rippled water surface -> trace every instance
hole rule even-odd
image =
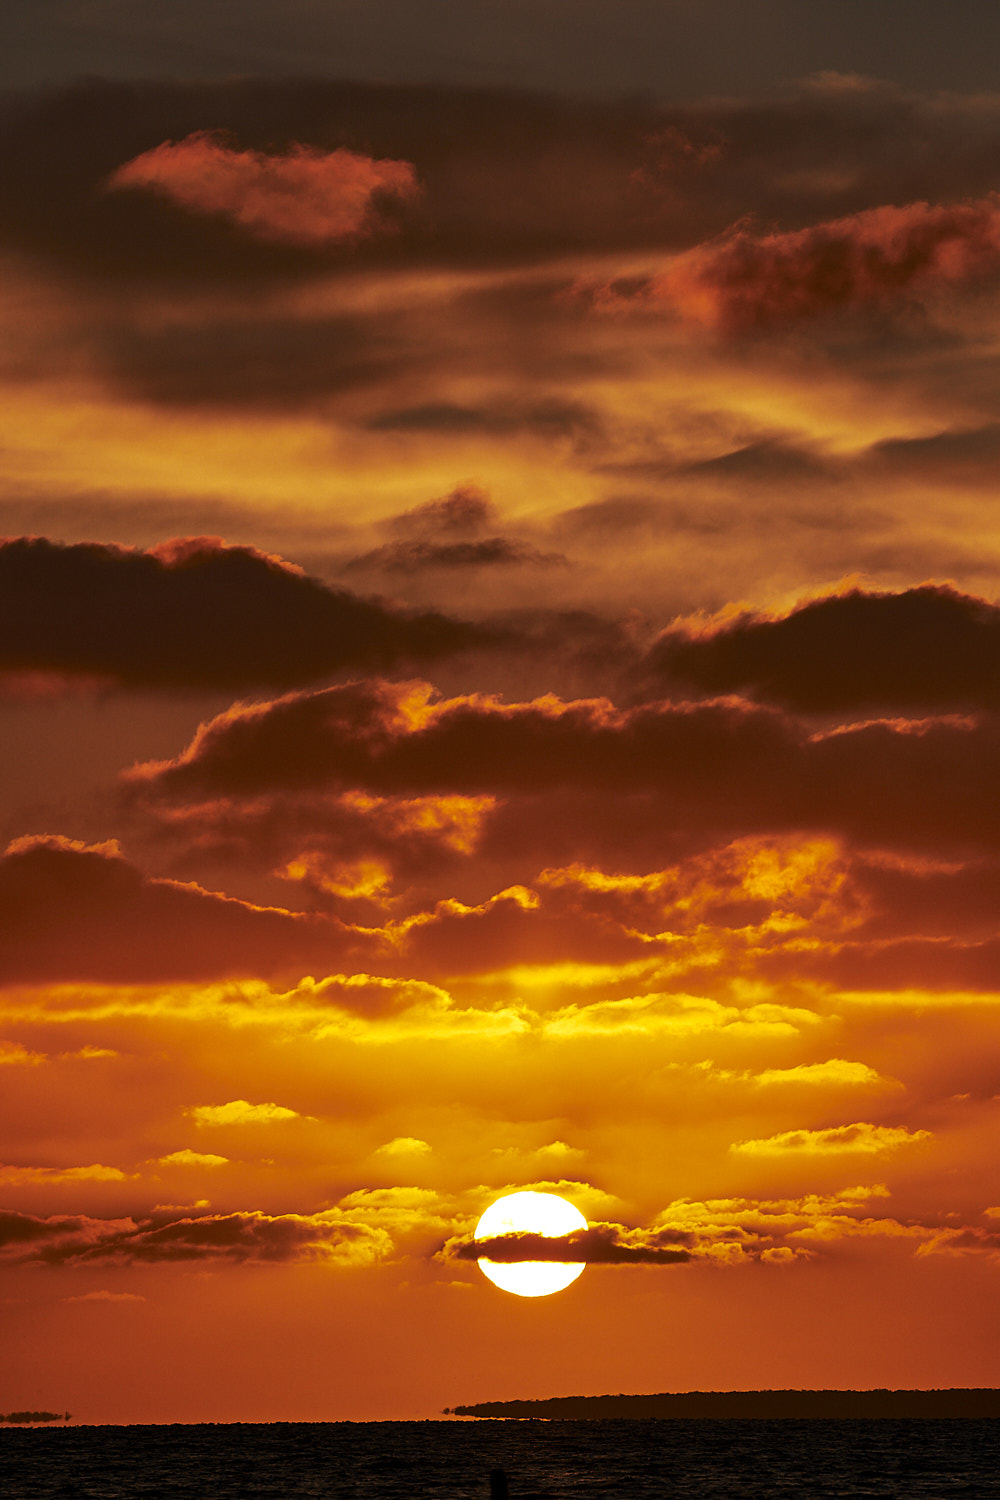
[[[501,1466],[508,1476],[510,1500],[689,1497],[693,1500],[823,1500],[827,1497],[889,1497],[894,1500],[1000,1499],[1000,1421],[950,1420],[903,1421],[678,1420],[442,1423],[438,1422],[96,1427],[0,1430],[0,1492],[14,1500],[295,1500],[302,1496],[342,1500],[488,1500],[490,1470]]]

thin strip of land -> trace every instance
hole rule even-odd
[[[1000,1418],[1000,1390],[991,1387],[923,1390],[778,1390],[665,1393],[638,1395],[564,1396],[545,1399],[484,1402],[447,1409],[445,1414],[470,1417],[510,1419],[581,1420],[699,1418],[715,1419],[754,1418],[836,1419],[851,1418]]]

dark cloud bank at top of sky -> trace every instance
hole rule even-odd
[[[664,98],[755,91],[823,68],[888,77],[912,86],[987,89],[996,81],[992,61],[1000,44],[1000,20],[991,0],[968,0],[944,10],[939,0],[765,0],[622,0],[503,0],[435,0],[431,5],[398,0],[218,0],[93,0],[84,8],[70,0],[9,0],[0,25],[0,81],[7,85],[86,74],[140,77],[162,74],[191,78],[259,73],[282,76],[313,69],[353,77],[519,84],[575,91],[648,91]]]
[[[586,100],[506,90],[317,80],[247,79],[221,83],[82,82],[56,91],[9,98],[0,112],[0,242],[89,276],[231,285],[373,262],[489,262],[608,249],[688,248],[751,214],[766,229],[792,230],[892,203],[954,202],[996,189],[1000,107],[990,101],[912,97],[888,86],[817,84],[766,102],[727,101],[665,106],[639,100]],[[284,157],[301,147],[322,154],[346,149],[380,162],[412,163],[418,191],[403,199],[378,199],[383,232],[331,243],[283,244],[219,214],[198,213],[141,186],[109,191],[109,179],[143,154],[206,130],[228,132],[234,150]]]

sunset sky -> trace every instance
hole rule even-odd
[[[482,1399],[695,1389],[1000,1386],[1000,512],[1000,10],[989,0],[431,0],[10,0],[0,21],[0,1206],[0,1411],[47,1407],[92,1422],[419,1418]],[[586,1215],[585,1274],[551,1299],[518,1299],[483,1278],[469,1239],[489,1203],[521,1188],[561,1194]]]

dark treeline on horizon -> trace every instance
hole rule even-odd
[[[588,1419],[706,1418],[726,1420],[736,1418],[896,1418],[1000,1418],[1000,1390],[988,1388],[924,1390],[779,1390],[665,1393],[636,1395],[569,1396],[544,1399],[485,1402],[445,1409],[445,1415],[497,1418]]]

